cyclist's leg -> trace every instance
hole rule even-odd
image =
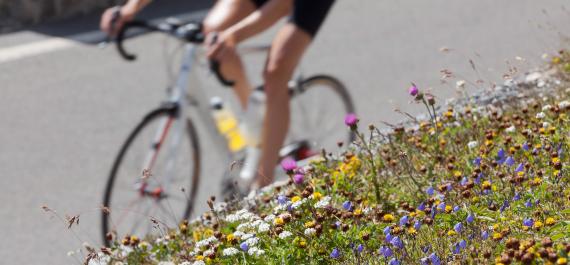
[[[273,182],[275,166],[279,158],[278,153],[284,141],[288,130],[290,117],[289,108],[288,82],[292,76],[297,65],[312,39],[311,35],[292,23],[287,23],[278,33],[273,42],[269,53],[264,72],[265,89],[267,98],[267,107],[262,138],[262,159],[259,170],[260,172],[258,182],[258,186],[265,186]]]
[[[256,6],[252,0],[219,0],[209,12],[204,21],[204,33],[216,32],[224,30],[241,20],[256,10]],[[226,78],[235,82],[234,88],[243,107],[245,107],[250,90],[250,85],[245,74],[244,68],[240,58],[235,50],[224,54],[226,55],[221,60],[221,71]]]

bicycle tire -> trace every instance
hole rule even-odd
[[[344,117],[350,113],[355,113],[355,107],[352,99],[345,85],[339,80],[333,76],[321,74],[302,79],[293,92],[291,100],[291,106],[292,118],[290,131],[299,130],[295,126],[299,126],[300,120],[307,116],[295,117],[299,120],[295,120],[294,113],[299,106],[295,105],[296,101],[303,100],[308,97],[308,92],[312,93],[314,98],[308,98],[306,104],[310,110],[322,107],[326,107],[330,110],[337,110],[337,115],[331,117],[332,113],[328,112],[324,114],[330,116],[317,117],[317,122],[328,121],[336,126],[334,133],[338,133],[343,139],[338,139],[334,143],[335,146],[338,141],[348,144],[355,140],[355,133],[347,129],[344,123]],[[333,142],[326,144],[320,144],[312,147],[323,148],[329,151],[333,148]],[[334,93],[330,94],[331,98],[325,100],[326,94],[326,90],[321,90],[314,92],[318,87],[330,89]],[[321,132],[323,128],[316,125],[312,132]],[[296,139],[288,139],[286,143],[290,144]],[[340,106],[328,100],[336,100]],[[315,137],[314,141],[321,141]]]
[[[109,232],[113,231],[111,224],[110,215],[113,211],[111,201],[114,186],[118,172],[128,151],[132,144],[143,131],[154,121],[162,117],[174,118],[177,114],[175,108],[159,108],[147,114],[129,135],[124,143],[115,159],[106,185],[103,201],[103,206],[105,210],[102,211],[102,228],[103,242],[108,247],[111,243],[107,236]],[[192,212],[200,180],[201,160],[200,147],[196,130],[191,120],[187,119],[185,131],[189,140],[191,156],[193,166],[190,173],[190,188],[186,191],[188,195],[187,200],[182,219],[188,219]]]

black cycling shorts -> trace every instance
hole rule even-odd
[[[294,0],[294,4],[293,11],[289,19],[289,21],[308,33],[313,37],[315,36],[326,17],[335,0]],[[251,0],[258,8],[270,0]]]

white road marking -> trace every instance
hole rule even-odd
[[[105,39],[104,33],[99,31],[93,31],[62,38],[64,37],[52,37],[44,40],[8,47],[0,49],[0,64],[6,63],[30,57],[53,52],[57,51],[82,45],[82,43],[95,43]],[[188,21],[204,15],[206,11],[197,11],[181,14],[174,16],[183,21]],[[160,21],[164,21],[167,17],[159,18],[149,21],[152,23],[156,23]]]

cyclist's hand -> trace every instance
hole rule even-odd
[[[206,39],[207,49],[207,57],[212,60],[222,61],[227,56],[233,54],[235,49],[236,43],[235,39],[232,33],[227,31],[225,32],[221,32],[219,33],[213,32],[209,34]]]
[[[137,12],[126,6],[121,7],[120,5],[115,7],[109,8],[105,10],[101,17],[100,26],[101,30],[109,36],[115,36],[124,24],[125,23],[132,20]]]

